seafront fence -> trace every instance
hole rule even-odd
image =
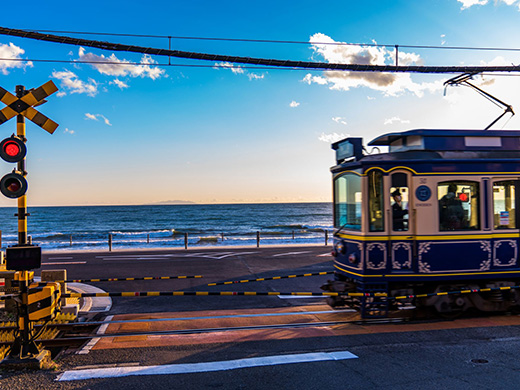
[[[133,238],[123,233],[105,233],[105,239],[99,236],[93,246],[90,240],[91,249],[104,249],[108,247],[109,252],[118,248],[135,248],[180,247],[186,249],[190,247],[224,246],[229,245],[252,246],[260,247],[262,245],[305,244],[309,243],[329,245],[329,237],[333,232],[326,229],[314,229],[310,230],[294,230],[281,233],[279,232],[263,231],[259,230],[245,233],[214,233],[191,231],[184,232],[173,230],[169,237],[154,237],[152,233]],[[36,237],[30,237],[31,242],[44,248],[48,246],[56,249],[86,249],[86,239],[80,235],[68,234],[63,234],[50,240],[40,240]],[[9,244],[8,240],[4,240],[7,247]]]

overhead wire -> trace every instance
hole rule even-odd
[[[321,45],[346,46],[388,47],[424,49],[459,50],[497,51],[520,51],[520,48],[506,48],[486,47],[431,45],[413,45],[391,44],[365,43],[331,42],[315,42],[291,40],[258,39],[240,38],[208,37],[162,35],[119,33],[74,31],[60,30],[50,30],[28,29],[22,29],[22,30],[41,33],[52,33],[65,34],[86,35],[109,36],[148,38],[188,40],[219,41],[230,42],[261,43],[288,44]]]
[[[92,47],[104,50],[128,52],[196,60],[217,61],[254,65],[295,68],[318,70],[332,70],[362,72],[389,72],[412,73],[462,73],[501,72],[520,72],[520,66],[428,66],[406,65],[405,66],[328,63],[305,61],[284,60],[236,56],[191,52],[186,51],[145,47],[68,37],[64,36],[45,34],[23,30],[0,27],[0,34],[57,43],[79,46]]]

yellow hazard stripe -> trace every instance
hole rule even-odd
[[[58,124],[39,112],[35,108],[30,107],[25,110],[22,114],[30,120],[51,134],[53,134],[58,126]]]
[[[1,124],[9,120],[18,114],[17,112],[9,107],[5,107],[1,110],[0,111],[0,124]]]
[[[0,88],[0,101],[6,105],[9,105],[13,103],[19,99],[14,95],[8,91],[1,87]]]
[[[58,89],[55,84],[51,80],[39,87],[25,95],[20,99],[31,106],[33,106],[40,102],[50,95],[58,91]]]

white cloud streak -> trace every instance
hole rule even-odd
[[[113,126],[112,125],[110,122],[104,115],[100,114],[94,114],[86,113],[85,116],[85,120],[93,120],[97,121],[100,119],[102,119],[105,124],[109,126]]]
[[[346,125],[347,125],[347,123],[345,119],[346,118],[338,117],[333,117],[332,120],[337,123],[339,124]]]
[[[121,90],[124,89],[129,88],[128,84],[118,79],[114,79],[114,80],[109,82],[110,85],[115,85],[121,89]]]
[[[461,9],[464,10],[476,5],[485,5],[489,3],[489,0],[457,0],[458,2],[462,4]],[[509,6],[516,6],[520,11],[520,0],[495,0],[493,4],[497,5],[500,3],[504,3]]]
[[[65,95],[66,91],[72,94],[76,93],[81,94],[86,94],[89,96],[94,97],[98,92],[97,86],[97,82],[93,79],[89,79],[87,83],[79,79],[77,75],[70,71],[66,70],[60,72],[54,71],[51,76],[52,77],[61,80],[61,85],[65,90],[60,92],[59,96]]]
[[[17,46],[12,43],[7,44],[0,44],[0,58],[8,60],[7,59],[15,60],[17,61],[0,61],[0,73],[7,75],[9,74],[9,69],[17,68],[21,68],[25,69],[27,67],[33,67],[33,63],[29,61],[25,62],[17,60],[21,59],[21,55],[25,53],[23,49]]]
[[[349,137],[350,135],[342,133],[338,133],[334,132],[335,133],[328,133],[330,134],[323,133],[318,137],[319,141],[325,142],[328,143],[333,143],[345,138]]]
[[[249,79],[250,80],[255,80],[264,79],[265,75],[266,74],[259,74],[250,72],[245,69],[241,66],[239,65],[235,65],[229,62],[221,62],[219,63],[215,63],[214,69],[217,69],[222,68],[231,70],[233,73],[239,75],[239,74],[246,75]]]
[[[148,78],[155,80],[159,78],[165,74],[165,70],[154,66],[157,62],[152,59],[149,55],[143,55],[140,62],[143,65],[130,65],[130,61],[124,59],[120,60],[113,53],[111,56],[107,57],[86,52],[85,48],[80,47],[79,52],[79,60],[84,61],[93,62],[92,66],[100,73],[108,76],[125,77],[125,76],[134,77]],[[105,64],[105,62],[110,62],[110,64]]]
[[[410,92],[420,97],[426,92],[433,92],[442,90],[442,81],[426,83],[415,83],[409,74],[396,74],[372,72],[326,71],[319,76],[307,74],[302,81],[309,84],[315,83],[321,85],[328,85],[330,89],[347,91],[352,88],[365,87],[379,91],[388,96],[396,96],[406,92]],[[318,33],[310,37],[310,42],[315,53],[321,56],[329,63],[373,65],[382,65],[395,63],[395,51],[381,47],[354,45],[332,45],[326,43],[338,43],[326,35]],[[409,52],[399,51],[398,58],[400,65],[423,64],[421,57],[417,54]]]
[[[408,120],[404,120],[399,117],[395,116],[391,118],[389,118],[384,120],[384,125],[390,125],[396,123],[404,124],[408,124],[411,122]]]
[[[301,104],[300,103],[293,100],[289,105],[292,109],[293,108],[297,107]]]

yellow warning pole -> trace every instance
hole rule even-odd
[[[30,341],[33,331],[33,324],[29,321],[28,304],[29,270],[18,271],[18,280],[21,297],[21,304],[19,308],[18,319],[18,323],[20,334],[20,339],[16,340],[10,355],[16,355],[23,358],[31,354],[37,354],[39,351],[36,345],[31,345]],[[27,198],[25,194],[18,198],[18,210],[17,214],[18,220],[18,245],[21,246],[27,245]],[[26,143],[26,138],[25,117],[20,114],[17,117],[17,136]],[[25,158],[17,163],[17,169],[24,178],[27,174],[25,170]],[[19,84],[16,88],[16,94],[18,98],[22,98],[25,94],[25,87]]]
[[[18,198],[18,211],[17,215],[18,219],[18,245],[22,246],[27,244],[27,198],[25,194]],[[26,137],[25,119],[24,115],[19,114],[17,117],[17,136],[26,143]],[[25,170],[25,158],[17,163],[17,168],[21,175],[26,176],[27,174]],[[21,85],[16,86],[16,93],[18,98],[22,98],[25,94],[25,87]]]

